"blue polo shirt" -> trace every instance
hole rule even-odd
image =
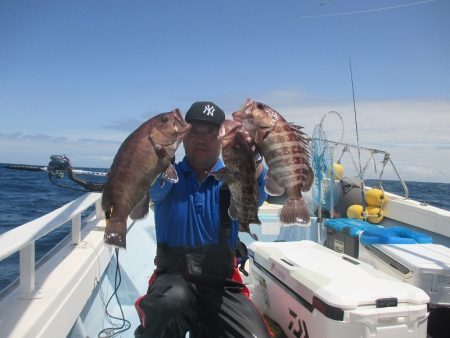
[[[219,191],[223,183],[210,175],[200,184],[195,174],[185,158],[175,166],[180,181],[176,185],[165,181],[161,188],[161,180],[160,176],[150,189],[150,195],[154,205],[154,210],[157,240],[158,244],[166,244],[172,247],[195,247],[219,243],[220,223],[220,214]],[[259,191],[259,204],[263,203],[267,196],[264,190],[264,186],[266,178],[266,172],[265,167],[258,179]],[[232,221],[229,243],[230,247],[235,247],[239,229],[238,222]],[[224,166],[220,159],[212,171],[216,171]]]

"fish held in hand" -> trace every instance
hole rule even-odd
[[[176,150],[189,130],[191,125],[185,122],[179,110],[176,109],[170,112],[158,114],[145,122],[126,138],[120,147],[112,163],[102,195],[102,207],[107,216],[107,224],[104,235],[105,243],[124,248],[126,247],[126,239],[127,219],[129,215],[134,219],[143,218],[149,211],[149,189],[161,173],[164,180],[171,182],[177,182],[178,178],[175,170],[171,163]]]
[[[222,147],[222,156],[225,166],[219,170],[211,174],[228,185],[230,190],[231,196],[230,206],[228,212],[231,219],[240,221],[240,230],[248,233],[255,239],[257,239],[255,235],[250,232],[249,224],[261,224],[258,215],[258,190],[254,157],[254,153],[249,143],[251,139],[240,123],[236,121],[229,120],[225,120],[222,124],[217,138],[221,141]]]
[[[314,175],[310,165],[310,152],[305,134],[301,131],[302,127],[289,123],[276,111],[265,104],[247,99],[239,111],[233,113],[233,118],[242,123],[255,142],[257,149],[264,158],[268,166],[268,176],[265,188],[268,194],[278,196],[285,194],[286,199],[280,213],[280,221],[285,224],[301,223],[305,224],[309,222],[309,215],[307,206],[302,196],[301,191],[308,191],[313,183]]]

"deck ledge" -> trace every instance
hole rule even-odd
[[[82,242],[75,247],[69,242],[59,251],[39,268],[36,272],[36,288],[34,293],[30,296],[21,295],[18,287],[0,301],[0,332],[9,338],[34,337],[65,337],[69,332],[109,263],[113,252],[112,248],[104,245],[103,238],[105,224],[104,220],[99,221],[93,220],[85,226],[82,232]]]

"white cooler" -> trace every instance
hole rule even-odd
[[[431,307],[428,325],[428,334],[432,337],[450,337],[450,249],[444,246],[436,244],[382,244],[366,245],[360,244],[359,259],[372,265],[376,268],[389,274],[405,282],[416,286],[424,290],[430,298]]]
[[[253,285],[251,296],[255,304],[261,311],[279,324],[288,337],[305,338],[318,338],[387,337],[391,338],[416,337],[426,337],[428,312],[427,307],[430,299],[424,291],[412,285],[404,283],[372,267],[349,256],[335,252],[314,242],[305,240],[294,242],[253,242],[249,247],[251,280]]]
[[[376,268],[385,272],[403,281],[416,286],[422,289],[429,295],[432,306],[439,306],[450,307],[450,249],[444,246],[436,244],[376,244],[372,245],[360,245],[359,259],[372,265]]]

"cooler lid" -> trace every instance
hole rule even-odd
[[[434,244],[374,244],[375,247],[389,256],[400,262],[404,265],[418,269],[434,270],[450,274],[450,249],[442,245]]]
[[[383,300],[396,299],[398,303],[425,304],[429,302],[429,297],[424,291],[416,287],[398,280],[380,271],[365,263],[346,255],[335,252],[314,242],[305,240],[292,242],[253,242],[249,247],[249,252],[256,266],[271,276],[278,283],[282,284],[312,305],[314,296],[327,304],[345,310],[355,309],[360,306],[383,304]]]

